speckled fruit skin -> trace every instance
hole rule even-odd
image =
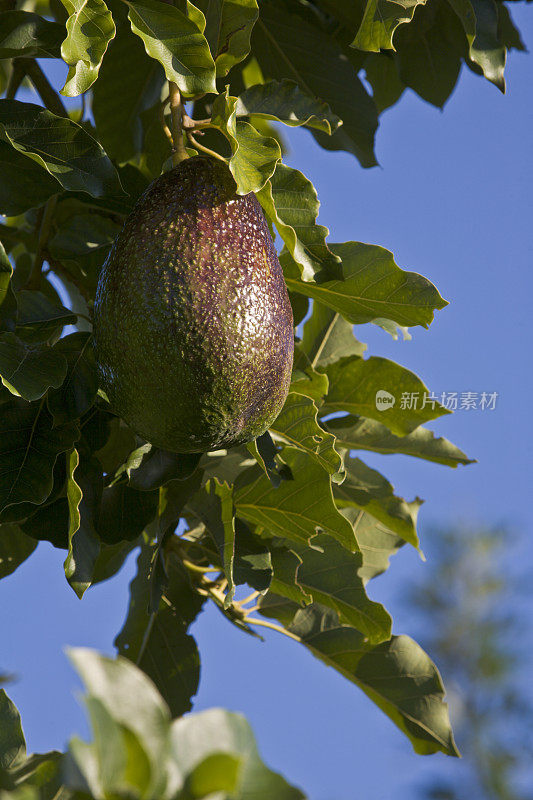
[[[234,180],[224,162],[194,156],[154,181],[138,201],[113,245],[99,277],[94,308],[95,347],[101,383],[114,409],[141,436],[160,448],[177,452],[200,452],[234,446],[251,440],[265,432],[279,414],[287,395],[293,362],[294,339],[292,311],[278,258],[260,205],[254,194],[236,196]]]

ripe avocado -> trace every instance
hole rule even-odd
[[[262,209],[253,193],[238,197],[230,171],[222,161],[198,156],[189,158],[154,181],[137,202],[110,251],[99,276],[94,309],[94,340],[101,384],[115,410],[141,436],[158,447],[177,452],[200,452],[234,446],[251,440],[265,432],[278,415],[286,399],[292,368],[294,339],[292,311],[278,258]]]

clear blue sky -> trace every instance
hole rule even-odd
[[[438,315],[430,330],[414,329],[412,342],[395,342],[381,330],[362,325],[358,333],[373,354],[391,357],[418,373],[434,392],[486,391],[500,393],[495,411],[460,411],[432,426],[480,461],[477,465],[452,470],[405,457],[364,455],[367,462],[385,472],[401,495],[426,499],[420,514],[423,545],[430,556],[431,544],[423,534],[432,522],[507,522],[527,538],[530,520],[532,433],[530,407],[533,396],[530,359],[533,229],[531,214],[533,102],[533,56],[511,53],[507,69],[508,95],[464,69],[457,89],[442,114],[410,93],[382,117],[376,145],[381,168],[363,171],[349,155],[322,153],[305,131],[291,131],[289,163],[313,179],[323,205],[320,221],[331,229],[331,241],[357,240],[384,245],[394,252],[398,265],[421,273],[433,280],[450,305]],[[436,768],[460,772],[462,763],[441,756],[419,757],[384,715],[354,687],[289,640],[269,632],[263,645],[239,633],[213,609],[203,614],[194,627],[204,662],[196,709],[219,705],[244,712],[251,721],[266,761],[308,792],[311,800],[379,800],[413,795],[412,787]],[[0,666],[19,676],[8,690],[20,708],[30,749],[63,748],[71,733],[86,733],[83,711],[73,696],[78,684],[61,650],[66,645],[86,645],[112,654],[112,641],[122,623],[133,566],[130,561],[119,577],[91,591],[80,603],[62,577],[62,553],[45,544],[20,570],[0,584]],[[404,547],[388,574],[370,586],[372,596],[387,603],[395,618],[395,632],[409,633],[411,623],[397,602],[405,586],[425,568],[415,554]],[[513,3],[511,8],[527,45],[533,43],[532,11]],[[522,564],[533,566],[532,554],[524,546]]]

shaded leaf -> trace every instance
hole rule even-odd
[[[343,359],[328,366],[326,371],[329,381],[329,389],[325,405],[321,410],[323,414],[339,411],[346,411],[376,420],[384,425],[395,434],[402,436],[410,433],[421,424],[448,413],[429,392],[427,388],[415,374],[392,361],[378,357],[363,359],[353,357]]]
[[[280,469],[275,459],[278,454],[278,451],[269,432],[267,431],[255,440],[247,444],[247,448],[269,479],[274,487],[278,487],[283,477],[283,467]]]
[[[299,637],[315,656],[338,671],[362,689],[390,718],[410,740],[416,753],[429,754],[439,751],[455,756],[459,755],[454,740],[449,720],[447,704],[443,702],[444,688],[437,668],[419,645],[407,636],[393,636],[391,640],[375,646],[365,643],[363,635],[349,626],[339,624],[337,614],[316,604],[300,609],[288,601],[267,595],[265,599],[260,601],[262,614],[281,620],[290,632]]]
[[[201,458],[201,454],[197,453],[176,454],[150,445],[146,452],[142,453],[140,462],[128,470],[129,485],[136,489],[147,491],[158,488],[173,480],[184,480],[190,477],[196,470]]]
[[[323,279],[341,276],[340,258],[331,251],[325,241],[330,231],[325,227],[315,223],[320,206],[315,188],[312,184],[302,173],[279,162],[273,174],[258,194],[259,199],[267,216],[276,227],[295,263],[299,265],[298,277],[305,281],[311,281],[317,272]]]
[[[60,93],[66,96],[73,97],[86,92],[97,79],[100,66],[108,45],[115,35],[115,24],[108,8],[103,0],[61,0],[69,15],[66,25],[67,37],[61,45],[61,56],[69,68],[65,84]]]
[[[367,323],[378,317],[384,317],[404,326],[422,325],[427,328],[433,319],[434,311],[447,305],[431,282],[419,274],[402,270],[395,263],[391,252],[382,247],[354,242],[341,244],[331,244],[330,248],[342,261],[342,280],[329,280],[317,282],[304,282],[300,280],[292,259],[285,250],[282,254],[280,260],[284,269],[287,284],[292,291],[300,292],[317,300],[343,315],[351,323]]]
[[[398,26],[410,22],[418,5],[424,4],[427,0],[366,0],[365,10],[361,24],[351,45],[360,50],[379,53],[383,49],[395,49],[393,42],[394,32]]]
[[[247,584],[256,591],[264,592],[269,588],[272,577],[272,561],[270,551],[260,538],[252,533],[246,524],[237,518],[235,522],[235,552],[233,574],[235,584]]]
[[[65,574],[69,583],[80,599],[92,582],[93,574],[100,548],[99,541],[95,527],[95,517],[102,487],[101,473],[90,462],[80,461],[80,456],[75,447],[69,454],[67,460],[67,496],[69,511],[68,553],[64,564]]]
[[[0,330],[14,331],[16,322],[17,310],[17,305],[14,293],[11,284],[13,269],[2,243],[0,241]]]
[[[22,400],[14,399],[3,404],[0,422],[0,512],[12,505],[26,501],[32,504],[38,505],[44,502],[52,490],[54,465],[58,454],[70,449],[79,434],[76,426],[69,424],[52,428],[52,419],[42,401],[37,404],[29,404]]]
[[[95,401],[98,388],[98,378],[91,334],[84,332],[77,332],[63,338],[54,346],[53,351],[59,354],[66,359],[67,367],[66,378],[59,389],[49,392],[47,400],[48,408],[52,414],[56,424],[82,417],[91,407]]]
[[[67,364],[65,358],[53,348],[47,346],[37,345],[33,346],[25,343],[12,333],[0,334],[0,375],[2,383],[11,393],[28,401],[33,401],[41,398],[51,387],[56,388],[62,385],[67,371]]]
[[[243,762],[238,774],[238,786],[231,795],[234,800],[244,800],[253,796],[275,798],[279,800],[304,800],[304,795],[297,789],[289,785],[282,776],[268,769],[260,759],[253,734],[246,720],[240,715],[220,709],[213,709],[187,716],[172,723],[171,738],[173,756],[182,774],[189,774],[210,755],[227,753],[237,755]]]
[[[317,420],[318,409],[312,399],[295,392],[289,392],[283,408],[270,429],[276,438],[280,438],[283,443],[291,445],[307,453],[325,470],[331,475],[334,482],[342,482],[344,476],[342,458],[335,449],[335,437],[326,432],[319,424]]]
[[[394,57],[384,54],[379,54],[369,53],[364,64],[366,77],[372,88],[372,96],[379,114],[396,103],[404,92],[405,88],[399,77]]]
[[[250,50],[250,34],[258,15],[257,0],[202,0],[198,0],[195,4],[205,15],[205,27],[204,34],[209,44],[211,52],[215,60],[217,77],[224,77],[234,65],[245,59]]]
[[[433,432],[422,427],[418,427],[406,436],[396,436],[384,425],[372,419],[350,415],[333,419],[322,424],[337,437],[340,446],[346,448],[367,450],[384,454],[391,454],[398,453],[408,455],[452,467],[462,464],[474,463],[459,448],[443,437],[436,437]]]
[[[129,9],[129,17],[133,31],[143,40],[147,53],[163,66],[167,79],[176,83],[182,93],[189,96],[201,93],[216,92],[215,77],[215,65],[207,41],[194,22],[177,8],[157,0],[137,0],[128,3]]]
[[[362,356],[367,346],[358,341],[353,333],[353,326],[345,320],[339,313],[315,300],[311,315],[304,324],[302,340],[295,352],[295,367],[309,364],[314,368],[323,368],[341,358],[354,355]]]
[[[328,533],[353,552],[357,547],[351,526],[334,506],[329,476],[311,456],[292,447],[285,447],[282,457],[291,470],[294,480],[283,481],[277,489],[272,486],[258,466],[241,472],[235,483],[234,500],[237,515],[263,528],[270,534],[305,543],[320,529]]]
[[[100,512],[97,527],[98,534],[102,541],[108,544],[115,544],[121,541],[131,541],[136,539],[146,526],[155,516],[158,504],[158,491],[149,492],[136,490],[123,483],[105,488],[102,494]]]
[[[0,137],[0,213],[9,216],[19,215],[33,208],[39,207],[53,195],[60,191],[61,187],[58,181],[34,162],[15,150]]]
[[[364,582],[383,573],[388,569],[390,557],[396,553],[405,543],[403,539],[365,511],[354,507],[344,507],[341,512],[352,523],[362,557],[362,563],[358,570],[358,574]]]
[[[57,180],[64,189],[75,191],[83,191],[95,197],[100,197],[105,194],[120,194],[122,190],[116,171],[99,143],[84,129],[72,120],[56,116],[49,111],[31,103],[24,103],[14,100],[0,100],[0,138],[9,144],[18,152],[32,160]]]
[[[236,110],[237,117],[254,115],[282,122],[292,127],[305,126],[315,128],[324,132],[330,134],[339,127],[341,121],[331,110],[327,104],[315,96],[307,94],[293,81],[284,78],[280,81],[270,81],[253,85],[248,88],[237,97]]]
[[[498,7],[494,0],[449,0],[451,6],[459,18],[464,28],[469,47],[469,55],[472,61],[480,67],[485,77],[497,86],[501,91],[505,92],[504,70],[506,58],[506,50],[500,41],[498,33],[498,24],[499,16]]]
[[[228,165],[237,185],[236,192],[241,195],[245,195],[251,192],[259,192],[272,175],[281,156],[280,146],[276,139],[260,134],[250,123],[236,119],[236,108],[237,98],[229,96],[229,86],[225,93],[218,95],[213,104],[211,123],[225,135],[230,143],[232,154],[229,160]]]
[[[340,149],[352,152],[366,168],[376,164],[373,148],[374,136],[377,125],[377,116],[375,107],[342,48],[334,39],[311,22],[311,13],[304,19],[298,15],[290,13],[286,5],[278,0],[261,3],[260,18],[253,29],[252,40],[253,51],[265,76],[279,80],[286,78],[296,81],[303,91],[328,103],[333,113],[343,121],[342,127],[330,137],[317,131],[315,137],[323,148],[336,150]]]
[[[0,689],[0,769],[6,769],[15,766],[25,757],[26,751],[26,745],[21,723],[20,716],[14,704],[7,695],[3,689]]]
[[[37,542],[25,534],[17,525],[11,524],[0,525],[0,579],[5,577],[11,574],[30,556],[37,546]]]
[[[418,498],[412,502],[408,502],[394,494],[393,486],[377,471],[369,467],[358,458],[347,457],[344,462],[346,477],[342,485],[335,487],[334,493],[339,507],[351,506],[366,511],[406,541],[417,547],[419,543],[416,531],[416,519],[421,502]]]
[[[64,27],[60,24],[50,21],[35,13],[16,9],[2,11],[2,27],[0,33],[0,59],[20,57],[49,58],[59,58],[61,43],[64,37]]]
[[[17,333],[26,337],[29,333],[33,339],[41,340],[47,338],[67,324],[75,324],[77,320],[77,315],[68,309],[51,301],[46,295],[38,291],[20,290],[17,294],[18,313],[17,322]]]

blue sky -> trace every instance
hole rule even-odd
[[[322,203],[320,221],[331,229],[331,241],[359,240],[389,247],[401,267],[422,273],[433,281],[451,305],[439,313],[429,331],[416,327],[411,341],[393,341],[384,331],[367,325],[355,331],[373,354],[393,358],[419,374],[433,392],[499,392],[495,410],[460,411],[432,425],[480,463],[455,470],[404,457],[363,455],[367,463],[381,470],[407,500],[419,495],[426,500],[420,515],[422,546],[431,557],[431,542],[423,535],[433,522],[508,523],[526,540],[531,527],[529,506],[532,439],[530,408],[533,395],[529,349],[533,238],[531,218],[533,99],[532,95],[533,57],[512,52],[507,66],[507,96],[465,69],[454,94],[442,114],[408,92],[397,106],[383,115],[376,143],[380,168],[363,171],[351,156],[321,152],[306,131],[291,131],[288,163],[302,170],[315,183]],[[306,790],[312,800],[373,800],[412,795],[412,787],[437,768],[460,772],[465,766],[444,756],[419,757],[384,715],[354,687],[288,639],[268,631],[263,645],[239,633],[214,610],[203,613],[193,628],[204,660],[196,709],[220,705],[245,713],[252,722],[264,759]],[[19,676],[8,690],[20,708],[30,749],[62,748],[71,734],[86,732],[83,712],[73,695],[79,686],[62,652],[66,645],[88,645],[112,654],[112,642],[125,614],[131,560],[118,578],[89,592],[80,604],[62,576],[62,553],[44,544],[24,566],[0,584],[0,666]],[[369,587],[373,597],[386,603],[395,618],[395,632],[409,633],[411,620],[398,602],[404,588],[426,568],[415,553],[404,547],[388,574]],[[513,2],[512,12],[527,45],[533,42],[532,12]],[[530,549],[523,545],[521,566],[533,565]]]

